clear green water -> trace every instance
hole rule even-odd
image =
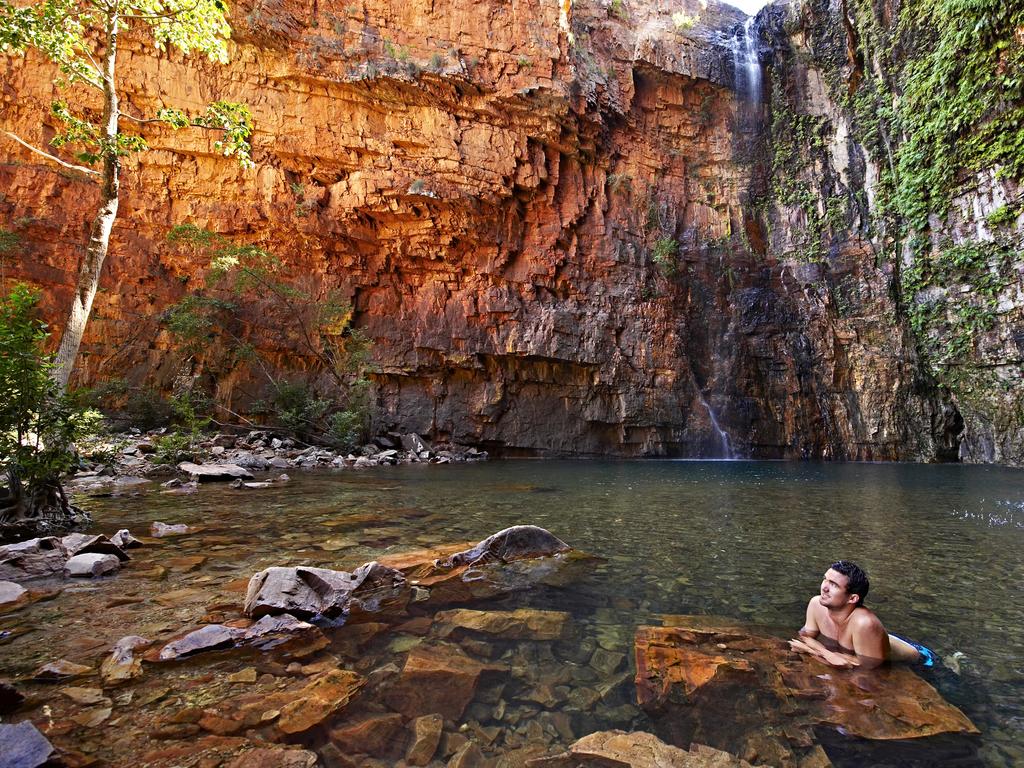
[[[84,623],[75,606],[121,593],[147,598],[147,590],[189,587],[210,590],[270,565],[310,564],[346,569],[381,555],[439,543],[480,539],[510,524],[529,523],[545,527],[575,547],[603,557],[586,579],[565,590],[543,590],[516,596],[513,603],[571,611],[581,631],[630,655],[635,626],[655,622],[657,614],[714,614],[796,630],[829,562],[841,558],[855,559],[869,572],[873,585],[867,602],[890,629],[926,644],[946,658],[960,652],[960,675],[940,674],[930,680],[982,729],[980,756],[985,765],[1024,765],[1024,472],[985,467],[749,462],[508,461],[443,467],[421,465],[293,476],[291,484],[250,493],[206,486],[195,496],[166,496],[155,492],[85,500],[102,532],[127,527],[144,534],[153,520],[206,526],[202,532],[149,549],[114,581],[68,589],[57,599],[23,611],[22,623],[47,621],[70,637]],[[166,611],[129,605],[114,609],[117,628],[91,630],[101,641],[199,619],[183,605]],[[210,559],[197,571],[174,573],[158,586],[132,577],[132,570],[181,554],[204,554]],[[62,647],[41,653],[35,631],[0,646],[10,672],[21,673]]]

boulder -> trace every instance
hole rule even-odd
[[[525,763],[530,768],[608,768],[612,766],[624,768],[752,768],[749,763],[733,755],[703,745],[693,744],[686,750],[666,744],[652,734],[638,731],[628,733],[623,731],[614,730],[593,733],[580,739],[571,745],[568,751],[560,755],[532,759]]]
[[[443,731],[443,715],[432,713],[415,718],[412,722],[413,739],[406,753],[406,762],[413,766],[425,766],[430,762],[436,752]]]
[[[4,768],[34,768],[45,764],[50,758],[54,749],[48,741],[36,728],[30,721],[24,721],[13,725],[0,724],[0,754]]]
[[[273,567],[257,573],[250,579],[244,607],[246,615],[254,617],[284,613],[303,617],[321,616],[329,618],[347,614],[350,620],[364,615],[401,611],[409,600],[410,594],[403,575],[397,570],[370,561],[351,573],[311,567]]]
[[[440,605],[485,599],[510,592],[530,588],[538,584],[564,586],[590,567],[591,557],[574,551],[543,529],[532,526],[516,526],[489,537],[476,545],[458,544],[382,557],[379,562],[402,572],[413,589],[416,601],[432,605]],[[516,547],[517,539],[522,544],[530,540],[539,547]]]
[[[331,729],[329,735],[330,741],[345,754],[359,753],[381,758],[394,749],[397,736],[403,728],[404,722],[402,715],[395,713],[370,715],[355,721],[347,721]]]
[[[32,675],[32,679],[38,682],[57,682],[83,675],[93,671],[92,667],[75,663],[65,659],[60,659],[54,662],[47,663],[36,670]]]
[[[286,614],[278,616],[265,616],[248,628],[231,627],[219,624],[206,625],[172,640],[162,647],[156,656],[156,661],[167,661],[178,660],[202,652],[213,650],[220,650],[245,645],[250,645],[265,650],[285,642],[292,636],[299,633],[321,634],[317,628],[290,615]]]
[[[237,454],[233,458],[234,465],[248,470],[259,471],[265,471],[271,469],[273,465],[271,460],[253,453],[246,452]]]
[[[198,464],[191,462],[183,462],[177,465],[178,470],[196,478],[201,482],[220,481],[229,481],[239,478],[252,479],[253,475],[245,468],[235,463],[209,464]]]
[[[442,636],[446,636],[456,630],[472,631],[512,640],[556,640],[566,638],[571,617],[567,612],[549,611],[523,608],[512,611],[482,611],[463,609],[448,610],[437,613],[434,619]]]
[[[62,537],[61,541],[71,556],[90,553],[109,554],[116,556],[121,561],[127,561],[129,557],[122,548],[103,535],[90,535],[79,533],[72,533]]]
[[[672,744],[687,745],[696,734],[712,746],[775,765],[798,765],[821,749],[816,742],[820,729],[833,729],[845,735],[868,740],[910,739],[941,734],[975,734],[978,729],[957,709],[943,700],[936,690],[905,665],[891,665],[871,670],[836,670],[825,663],[793,652],[786,641],[761,628],[709,617],[667,617],[674,626],[637,628],[635,639],[637,696],[639,705],[650,714],[659,734]]]
[[[205,651],[223,649],[234,647],[244,634],[245,630],[218,624],[213,624],[204,626],[168,643],[159,651],[158,660],[163,661],[178,660]]]
[[[414,433],[410,433],[401,436],[400,439],[403,449],[418,455],[423,452],[429,451],[431,449],[420,436]]]
[[[142,547],[143,543],[132,535],[128,529],[119,529],[114,535],[109,538],[111,542],[122,550],[132,548]]]
[[[28,591],[19,584],[9,581],[0,581],[0,612],[10,611],[21,607],[30,601],[30,597]]]
[[[6,580],[20,582],[28,579],[44,577],[62,573],[69,555],[61,540],[55,537],[42,537],[6,545],[0,547],[0,580]]]
[[[120,562],[116,556],[111,554],[89,553],[72,556],[65,564],[65,570],[68,575],[74,577],[99,577],[115,573],[119,570]]]
[[[469,566],[498,561],[505,563],[522,559],[544,557],[568,551],[570,547],[545,529],[531,525],[521,525],[507,528],[488,537],[469,549],[452,554],[436,563],[439,568],[451,568],[464,565]]]
[[[111,654],[101,665],[100,672],[101,678],[106,686],[113,686],[121,684],[142,674],[141,658],[135,655],[135,650],[148,645],[149,641],[141,636],[131,635],[122,638],[115,644]]]
[[[419,644],[410,651],[400,676],[394,685],[384,693],[384,700],[393,709],[409,717],[438,713],[444,718],[458,721],[467,705],[473,698],[481,675],[485,672],[508,671],[504,665],[482,663],[471,658],[455,646]]]

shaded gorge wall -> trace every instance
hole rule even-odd
[[[892,147],[869,137],[857,96],[868,86],[868,36],[858,31],[876,9],[823,4],[769,7],[752,23],[728,5],[576,2],[562,24],[556,2],[317,3],[275,2],[236,6],[232,63],[224,67],[154,52],[141,40],[125,41],[125,103],[150,108],[227,99],[251,105],[257,171],[244,173],[211,151],[207,138],[146,130],[153,150],[126,163],[123,204],[76,379],[81,385],[119,379],[167,390],[184,378],[239,413],[267,393],[255,367],[210,345],[185,351],[168,330],[165,311],[201,284],[205,260],[168,246],[165,235],[174,224],[191,223],[280,256],[284,277],[320,296],[335,293],[353,307],[347,321],[372,339],[375,426],[480,445],[498,453],[788,457],[878,460],[970,460],[1021,463],[1013,418],[1014,386],[971,400],[930,352],[927,339],[951,337],[941,326],[925,325],[914,306],[940,306],[904,277],[918,255],[888,219],[882,180]],[[0,225],[20,238],[7,272],[43,288],[49,316],[57,323],[67,305],[95,191],[12,144],[0,143]],[[4,126],[39,144],[52,137],[50,69],[32,57],[2,60]],[[278,310],[254,300],[238,308],[237,329],[271,368],[329,390]],[[987,327],[957,347],[983,371],[990,350],[1010,382],[1020,309],[1018,275]],[[948,237],[972,242],[974,213],[957,218]],[[946,285],[945,323],[959,311],[947,298],[968,295]],[[751,52],[763,77],[752,98]],[[963,210],[988,193],[964,191]],[[1001,231],[1019,234],[1018,222],[1006,220]]]

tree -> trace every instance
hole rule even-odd
[[[8,295],[0,299],[0,391],[5,395],[0,400],[0,472],[6,475],[7,488],[0,488],[0,538],[65,529],[88,521],[88,515],[68,502],[60,480],[75,464],[74,441],[93,430],[99,417],[74,407],[52,378],[53,361],[42,353],[48,334],[35,312],[38,296],[23,285],[16,285]]]
[[[57,353],[52,374],[62,390],[67,386],[91,309],[119,205],[119,179],[122,157],[148,148],[142,136],[121,129],[122,118],[139,126],[148,123],[162,123],[176,129],[189,125],[223,132],[215,147],[225,155],[237,157],[245,167],[251,165],[248,140],[251,130],[251,116],[246,106],[222,101],[211,103],[204,114],[189,116],[179,109],[163,108],[147,118],[121,111],[116,76],[118,37],[123,27],[146,27],[158,48],[174,46],[186,54],[197,51],[223,63],[227,61],[226,41],[230,34],[223,0],[44,0],[21,7],[0,0],[0,51],[19,54],[32,47],[55,63],[63,76],[54,82],[63,87],[78,86],[102,93],[102,118],[94,124],[83,104],[76,110],[65,101],[54,101],[50,111],[65,127],[51,142],[57,149],[69,144],[79,147],[76,157],[83,166],[67,162],[6,132],[10,138],[64,167],[100,183],[101,194],[85,254],[81,262],[73,301]],[[84,103],[81,91],[74,91]],[[98,163],[100,170],[89,167]]]

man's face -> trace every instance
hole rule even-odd
[[[820,604],[827,608],[840,608],[851,602],[855,604],[859,597],[848,592],[847,588],[849,583],[848,577],[830,568],[825,574],[820,589]]]

